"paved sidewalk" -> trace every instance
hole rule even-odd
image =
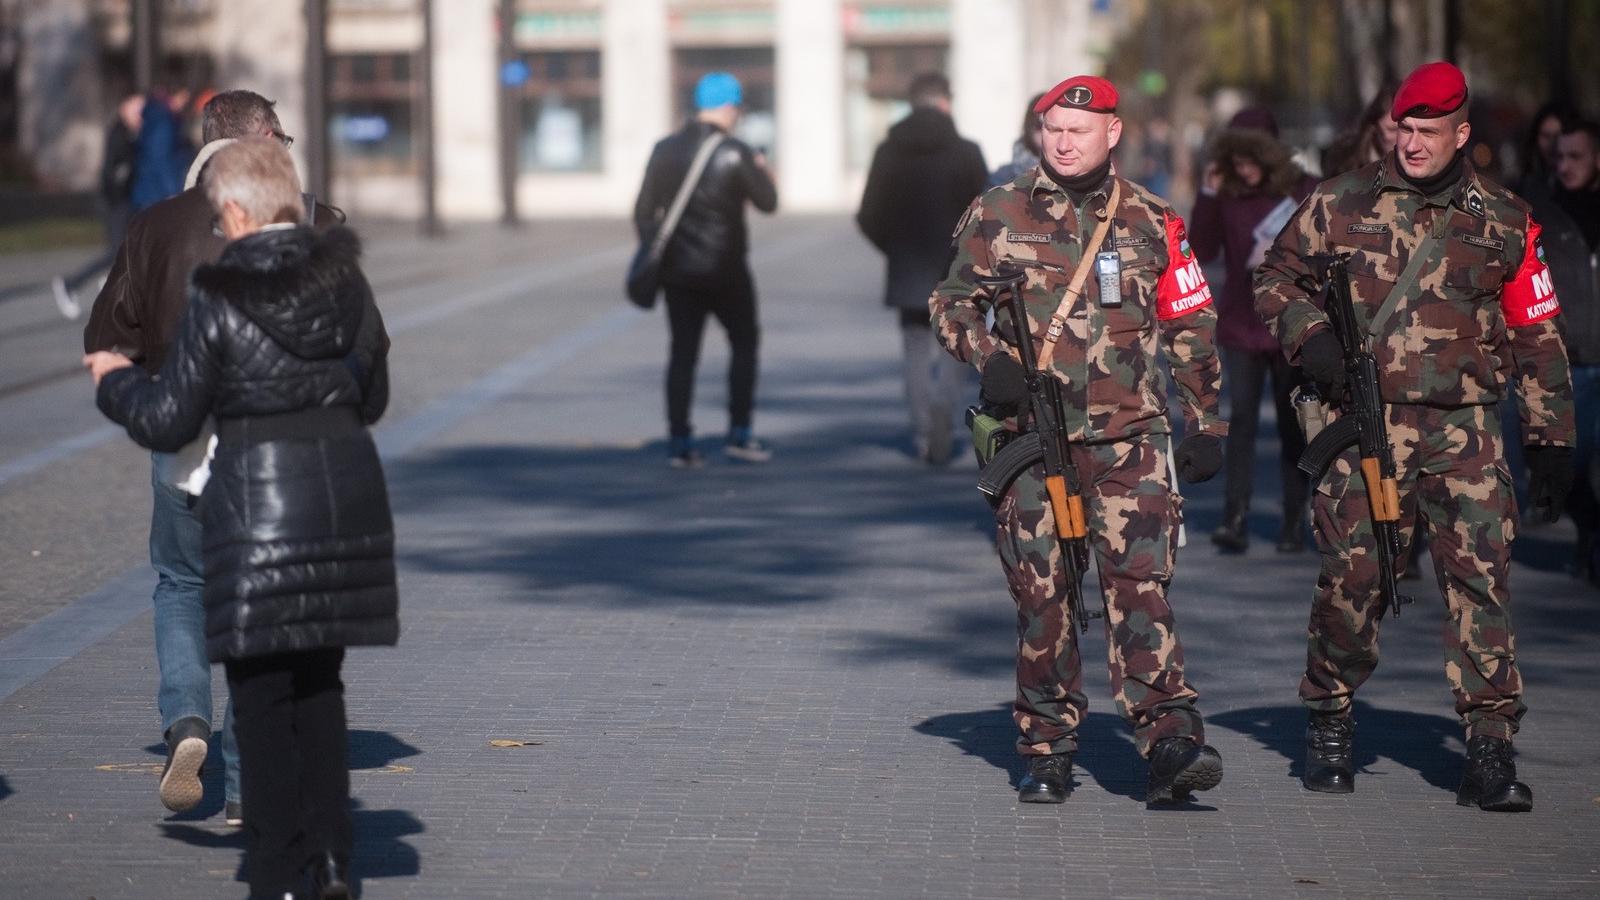
[[[1249,557],[1218,558],[1203,537],[1220,517],[1220,483],[1189,491],[1191,545],[1182,551],[1172,595],[1212,740],[1228,764],[1225,782],[1190,808],[1149,812],[1142,804],[1144,768],[1107,697],[1103,632],[1086,637],[1090,704],[1073,797],[1062,807],[1017,805],[1010,719],[1012,618],[970,460],[930,471],[906,456],[894,316],[877,304],[878,265],[842,218],[765,223],[756,240],[764,341],[756,429],[779,450],[770,466],[740,466],[719,458],[726,343],[709,328],[695,416],[712,464],[698,472],[669,471],[660,439],[663,318],[624,311],[614,271],[570,292],[560,326],[536,303],[494,303],[476,332],[420,329],[404,350],[423,360],[475,335],[489,369],[380,427],[400,533],[404,635],[395,650],[354,650],[346,663],[360,878],[367,898],[1216,896],[1297,897],[1595,896],[1600,890],[1600,757],[1589,697],[1600,678],[1600,596],[1550,569],[1564,531],[1531,532],[1513,584],[1530,705],[1519,763],[1539,802],[1530,816],[1495,816],[1453,804],[1462,751],[1438,650],[1443,605],[1432,588],[1412,587],[1424,599],[1384,625],[1386,657],[1358,709],[1359,793],[1346,797],[1306,795],[1296,780],[1303,715],[1294,699],[1316,557],[1272,554],[1268,514]],[[154,661],[146,613],[0,701],[0,897],[238,897],[239,834],[221,824],[219,775],[196,813],[167,817],[154,792],[162,757],[150,734]],[[447,374],[397,357],[397,370],[418,381]]]

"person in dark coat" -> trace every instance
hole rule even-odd
[[[729,428],[723,449],[727,459],[757,464],[771,460],[771,448],[751,435],[759,333],[755,285],[747,263],[748,233],[745,218],[746,202],[769,214],[777,209],[777,192],[764,156],[731,134],[741,112],[742,89],[737,79],[725,71],[703,75],[695,89],[696,115],[679,130],[658,142],[652,151],[634,210],[635,230],[642,236],[664,217],[703,144],[715,141],[710,157],[662,257],[661,274],[671,338],[666,379],[666,401],[669,430],[669,464],[677,468],[696,468],[704,463],[693,444],[690,411],[695,374],[706,320],[714,316],[727,333],[731,351],[728,378]]]
[[[213,96],[202,108],[203,145],[184,182],[185,190],[133,216],[108,276],[93,304],[83,334],[85,353],[111,349],[130,356],[152,376],[159,372],[181,329],[190,273],[199,265],[217,261],[228,242],[215,226],[215,215],[198,180],[210,155],[234,140],[246,137],[270,138],[288,144],[293,140],[283,132],[272,101],[250,90],[230,90]],[[205,444],[177,453],[153,452],[150,479],[153,501],[149,541],[151,565],[158,577],[152,597],[155,653],[160,676],[156,702],[169,755],[159,782],[159,798],[167,808],[179,812],[194,808],[203,797],[201,770],[213,733],[211,668],[205,649],[201,525],[193,507]],[[243,825],[239,767],[230,704],[223,711],[220,737],[226,824]],[[312,226],[324,229],[344,220],[340,211],[313,201]]]
[[[967,368],[940,349],[932,334],[928,297],[946,273],[951,236],[965,209],[987,186],[988,173],[979,147],[958,134],[951,116],[951,97],[948,80],[935,72],[914,77],[908,94],[913,111],[894,126],[875,152],[856,220],[864,235],[886,256],[885,304],[899,311],[907,397],[918,455],[930,464],[943,465],[951,458],[952,428],[963,389],[968,383]]]
[[[1277,139],[1276,121],[1265,108],[1250,108],[1239,112],[1211,144],[1210,157],[1190,222],[1190,243],[1202,263],[1222,255],[1227,273],[1217,303],[1217,342],[1221,346],[1230,407],[1226,454],[1224,519],[1211,538],[1225,552],[1242,553],[1248,548],[1248,515],[1253,487],[1253,465],[1261,395],[1267,379],[1271,378],[1279,439],[1283,513],[1277,550],[1293,553],[1305,549],[1307,480],[1295,467],[1305,445],[1289,396],[1301,379],[1253,308],[1252,275],[1266,248],[1315,184],[1290,158],[1288,150]]]
[[[1570,364],[1578,438],[1573,452],[1574,486],[1566,507],[1577,529],[1577,545],[1568,566],[1570,573],[1600,586],[1600,479],[1596,478],[1597,455],[1600,451],[1600,124],[1576,120],[1567,125],[1555,144],[1554,188],[1531,191],[1526,197],[1531,206],[1534,221],[1542,227],[1541,243],[1563,313],[1557,319]]]
[[[217,151],[204,171],[202,185],[229,243],[217,261],[194,270],[181,330],[156,379],[117,353],[102,351],[84,357],[98,383],[97,405],[139,444],[160,451],[172,451],[195,438],[208,416],[215,417],[218,443],[198,508],[202,526],[206,647],[210,659],[224,663],[235,707],[248,840],[245,870],[254,896],[299,896],[309,878],[323,897],[348,895],[347,864],[352,845],[341,664],[347,645],[393,645],[399,634],[392,523],[382,468],[366,426],[377,420],[388,402],[387,339],[383,321],[359,265],[360,242],[343,226],[320,232],[306,226],[302,195],[288,151],[274,140],[244,139]]]

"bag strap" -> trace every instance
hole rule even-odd
[[[660,259],[687,205],[689,198],[709,163],[709,158],[725,137],[719,132],[713,131],[701,144],[681,185],[657,231],[650,249],[650,258],[654,260]]]
[[[1416,247],[1408,264],[1382,304],[1368,321],[1368,334],[1375,338],[1381,336],[1382,330],[1381,326],[1392,316],[1401,300],[1416,284],[1420,276],[1422,267],[1430,258],[1440,239],[1437,229],[1430,229]]]
[[[1113,175],[1113,187],[1108,201],[1089,242],[1086,246],[1058,308],[1052,316],[1046,329],[1045,338],[1037,358],[1037,370],[1043,372],[1048,368],[1056,344],[1064,331],[1068,315],[1081,293],[1094,259],[1105,239],[1120,199],[1120,179]]]

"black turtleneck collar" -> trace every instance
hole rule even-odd
[[[1426,197],[1431,197],[1437,194],[1444,188],[1457,182],[1463,176],[1465,155],[1462,150],[1457,150],[1450,163],[1440,172],[1433,176],[1423,179],[1416,179],[1407,174],[1398,157],[1398,150],[1396,150],[1395,168],[1402,178]]]
[[[1111,169],[1111,161],[1109,157],[1097,167],[1076,177],[1067,177],[1055,171],[1050,165],[1047,159],[1041,159],[1041,167],[1049,179],[1066,192],[1075,204],[1080,204],[1092,193],[1104,185]]]

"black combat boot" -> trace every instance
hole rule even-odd
[[[1028,770],[1019,785],[1018,798],[1020,802],[1041,803],[1063,803],[1067,798],[1071,775],[1072,753],[1029,757]]]
[[[1457,795],[1457,804],[1463,806],[1476,805],[1484,811],[1525,812],[1532,810],[1533,800],[1532,789],[1517,780],[1511,741],[1503,739],[1482,735],[1469,738],[1467,746],[1467,767]]]
[[[1150,753],[1146,800],[1147,804],[1162,804],[1188,801],[1193,791],[1203,791],[1216,787],[1222,779],[1223,769],[1220,754],[1213,748],[1183,737],[1170,737],[1158,741]]]
[[[1223,553],[1234,554],[1241,554],[1247,551],[1249,541],[1246,512],[1228,509],[1224,511],[1223,523],[1211,533],[1211,540]]]
[[[1354,720],[1342,713],[1327,714],[1312,712],[1305,737],[1306,753],[1302,783],[1307,790],[1326,793],[1354,793],[1353,745]]]

